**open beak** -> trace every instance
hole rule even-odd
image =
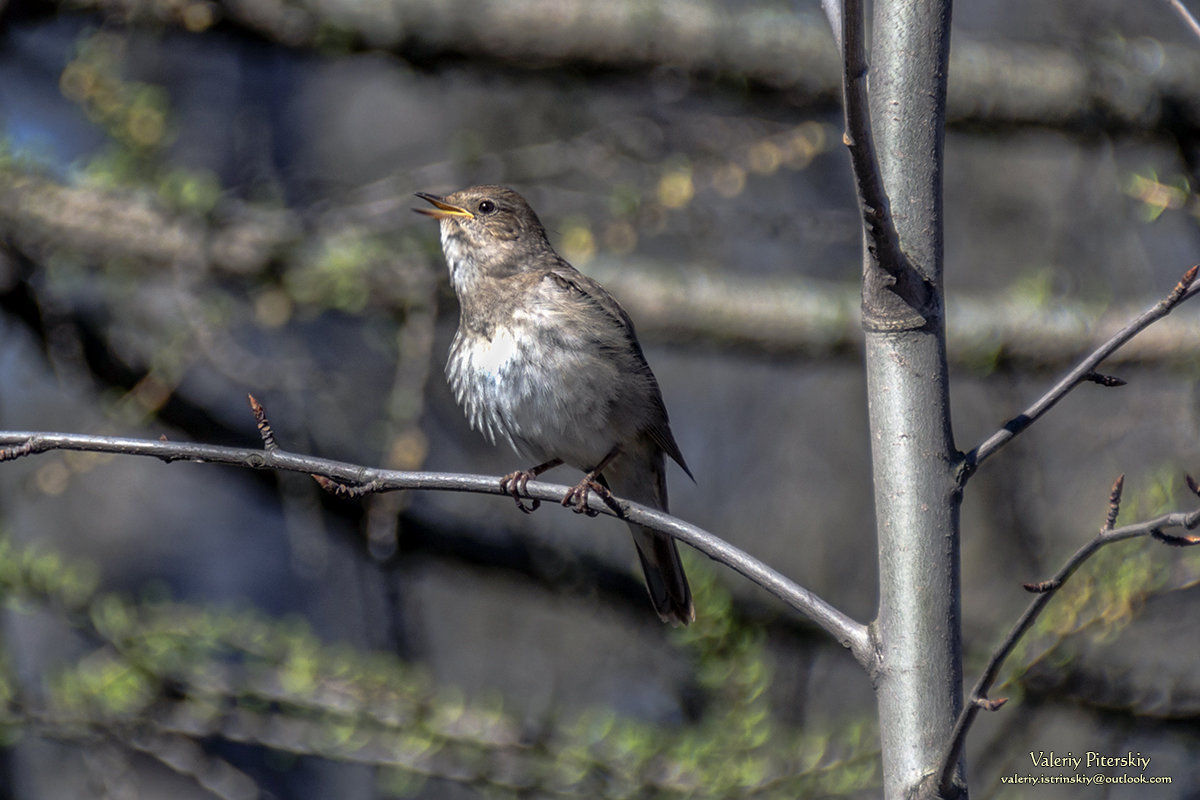
[[[413,209],[415,212],[436,218],[463,217],[470,219],[474,219],[474,214],[464,208],[453,205],[434,195],[422,192],[417,192],[416,196],[430,203],[435,208],[419,208]]]

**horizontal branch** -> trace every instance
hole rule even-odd
[[[1166,533],[1173,529],[1193,530],[1200,525],[1200,510],[1168,513],[1146,521],[1117,528],[1113,528],[1119,507],[1124,481],[1124,475],[1115,482],[1110,496],[1105,524],[1098,535],[1077,550],[1049,580],[1025,585],[1025,589],[1037,595],[994,652],[967,699],[941,760],[941,767],[936,776],[940,787],[939,796],[949,796],[956,765],[967,734],[980,710],[995,710],[1005,703],[1003,699],[989,700],[987,696],[1005,660],[1063,585],[1088,559],[1105,546],[1129,539],[1149,537],[1172,546],[1192,546],[1200,543],[1200,537],[1193,535],[1176,535]],[[1188,485],[1196,492],[1194,481],[1188,476]]]
[[[187,221],[143,196],[92,187],[67,186],[40,175],[8,167],[0,170],[0,234],[36,262],[67,249],[86,254],[88,261],[111,258],[148,276],[165,275],[182,259],[207,258],[204,268],[220,275],[261,276],[299,259],[292,248],[322,249],[321,238],[347,228],[334,222],[348,211],[331,208],[314,229],[302,225],[300,213],[245,203],[223,215],[224,222]],[[860,284],[734,275],[715,265],[710,269],[680,269],[671,264],[627,255],[619,259],[601,256],[584,269],[607,287],[638,322],[642,339],[690,342],[701,339],[719,347],[747,348],[779,354],[815,357],[858,352],[862,340]],[[1070,364],[1085,347],[1123,326],[1137,311],[1129,305],[1109,308],[1054,299],[1052,314],[1044,302],[1008,293],[960,296],[946,311],[951,363],[973,365],[1003,362],[1044,368]],[[1115,357],[1147,365],[1191,365],[1200,359],[1200,319],[1170,319],[1130,343]],[[372,302],[390,308],[409,308],[413,286],[429,265],[398,263],[366,268]]]
[[[364,6],[361,0],[325,0],[320,3],[296,3],[273,0],[220,0],[204,4],[209,21],[246,29],[288,47],[319,47],[332,39],[361,47],[393,50],[408,58],[461,57],[507,62],[517,67],[578,66],[656,74],[656,68],[689,74],[727,76],[786,93],[789,102],[834,102],[840,93],[841,58],[824,15],[748,4],[695,3],[684,0],[554,0],[508,0],[482,3],[477,0],[382,0]],[[1195,100],[1200,93],[1200,54],[1187,44],[1155,43],[1155,69],[1147,69],[1145,44],[1136,37],[1110,37],[1072,48],[1013,42],[989,43],[957,35],[951,53],[948,120],[988,124],[1079,127],[1142,131],[1169,124],[1195,127],[1198,123]],[[58,4],[74,13],[87,8],[133,22],[146,17],[194,30],[201,25],[193,4],[120,0],[61,0]]]
[[[153,457],[169,463],[178,461],[223,464],[255,469],[291,471],[323,477],[350,487],[355,494],[402,490],[458,491],[509,496],[500,486],[498,477],[466,474],[386,470],[272,449],[263,450],[156,440],[64,433],[0,431],[0,462],[55,450],[67,450]],[[874,670],[875,656],[866,627],[830,605],[826,601],[745,552],[706,531],[663,512],[620,499],[620,518],[671,535],[746,577],[812,621],[846,647],[869,672]],[[530,480],[525,493],[532,499],[558,502],[570,487]],[[588,499],[588,508],[601,514],[619,516],[593,492]]]

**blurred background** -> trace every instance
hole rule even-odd
[[[300,0],[0,2],[0,427],[259,446],[247,392],[264,403],[282,448],[375,466],[500,474],[528,465],[469,430],[441,375],[457,316],[433,222],[411,213],[413,194],[504,182],[529,198],[563,256],[607,286],[632,315],[696,482],[671,468],[672,510],[767,562],[861,621],[874,617],[876,565],[857,303],[861,237],[840,123],[837,55],[817,2]],[[326,496],[305,476],[54,452],[0,466],[0,585],[4,585],[0,798],[875,796],[879,757],[870,682],[846,651],[735,574],[688,553],[699,621],[685,632],[666,629],[649,608],[624,525],[547,506],[527,517],[502,498],[416,492],[348,500]],[[1027,405],[1074,359],[1169,290],[1200,253],[1200,44],[1165,2],[962,1],[955,8],[945,175],[947,298],[956,440],[967,451]],[[1199,470],[1200,307],[1183,307],[1105,365],[1126,387],[1081,386],[970,483],[962,517],[967,681],[1030,600],[1020,583],[1045,579],[1102,524],[1112,480],[1127,475],[1122,523],[1192,505],[1182,475]],[[1029,751],[1141,753],[1175,783],[1152,796],[1199,797],[1198,554],[1138,540],[1109,548],[1065,589],[1006,670],[1009,706],[979,722],[969,739],[969,774],[976,797],[1076,797],[1074,787],[1003,787],[999,776],[1030,772]],[[575,483],[565,467],[546,479]],[[1098,796],[1134,797],[1117,785]]]

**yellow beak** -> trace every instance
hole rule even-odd
[[[412,209],[416,212],[439,219],[458,216],[473,219],[475,215],[466,209],[446,202],[442,198],[423,192],[419,192],[415,195],[430,203],[435,208],[420,208]]]

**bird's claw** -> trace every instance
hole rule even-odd
[[[513,497],[518,508],[524,513],[528,514],[540,507],[540,500],[530,497],[530,505],[525,505],[522,496],[526,494],[527,482],[536,475],[531,471],[525,470],[518,470],[503,477],[500,481],[501,490]]]
[[[611,505],[612,496],[608,488],[588,475],[567,492],[562,501],[563,507],[572,507],[575,513],[583,513],[590,517],[598,516],[599,512],[588,507],[588,494],[593,491],[605,502]]]

